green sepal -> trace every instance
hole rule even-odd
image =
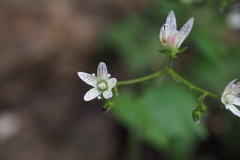
[[[224,105],[221,101],[220,103],[220,106],[223,110],[224,106]]]
[[[183,48],[176,49],[178,50],[174,53],[178,54],[176,53],[181,53],[185,51],[188,47],[185,47]]]
[[[172,52],[168,52],[170,51],[165,49],[163,50],[159,50],[157,51],[163,54],[170,54]]]

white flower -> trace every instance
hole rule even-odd
[[[172,53],[176,52],[177,50],[181,45],[184,40],[189,34],[192,28],[194,20],[194,18],[190,18],[180,30],[179,32],[176,30],[177,28],[175,15],[173,11],[171,11],[168,16],[165,24],[161,27],[160,34],[159,36],[160,40],[167,50],[171,52]]]
[[[112,97],[113,95],[112,91],[111,91],[115,86],[117,81],[116,78],[110,78],[110,74],[108,74],[107,68],[105,63],[101,62],[100,62],[98,66],[97,73],[97,78],[94,73],[92,75],[87,73],[82,72],[78,72],[78,76],[86,83],[94,87],[94,88],[91,89],[85,94],[84,99],[85,101],[89,101],[97,97],[98,97],[100,100],[102,95],[105,99],[108,99]]]
[[[225,105],[226,109],[229,109],[231,112],[239,117],[240,117],[240,112],[234,105],[240,106],[240,99],[239,95],[240,91],[240,82],[239,82],[236,84],[233,83],[237,80],[236,79],[232,81],[226,86],[226,87],[223,93],[221,98],[221,102]]]

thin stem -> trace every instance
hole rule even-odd
[[[162,75],[167,71],[165,70],[161,71],[158,71],[152,74],[141,78],[130,80],[125,81],[121,81],[117,82],[117,85],[125,85],[137,83],[143,82],[154,78],[158,77]]]
[[[172,54],[170,54],[169,59],[167,66],[167,67],[166,71],[167,70],[171,68],[174,57],[174,55]]]
[[[210,92],[200,88],[192,84],[183,78],[179,75],[172,69],[170,69],[172,68],[168,69],[168,73],[169,73],[173,76],[175,77],[183,83],[188,86],[192,89],[193,89],[199,92],[204,93],[209,96],[214,98],[219,99],[219,96],[214,94]]]
[[[166,69],[165,69],[161,71],[156,72],[152,74],[141,78],[130,80],[125,81],[121,81],[117,82],[117,85],[127,85],[137,83],[143,82],[154,78],[159,77],[166,73],[171,67],[174,56],[173,54],[170,54],[168,63]]]

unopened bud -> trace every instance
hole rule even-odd
[[[106,113],[114,106],[114,103],[112,102],[108,102],[102,107],[102,111]]]
[[[207,108],[206,107],[203,103],[201,104],[200,105],[200,110],[202,113],[205,112]]]
[[[201,111],[197,110],[193,110],[192,112],[192,116],[195,123],[200,123],[201,113]]]

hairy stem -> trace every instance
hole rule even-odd
[[[206,96],[209,96],[213,98],[219,99],[219,96],[214,94],[210,92],[200,88],[192,84],[183,78],[179,75],[172,69],[170,69],[172,68],[168,69],[168,73],[175,77],[179,80],[186,85],[190,87],[190,88],[202,93],[206,94]]]

